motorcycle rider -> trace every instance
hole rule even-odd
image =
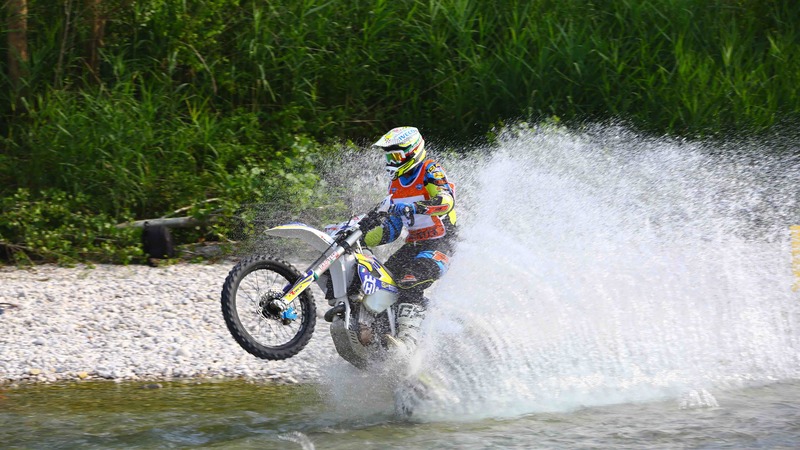
[[[454,185],[449,182],[441,165],[433,159],[428,159],[424,141],[418,129],[414,127],[397,127],[384,134],[372,147],[383,151],[386,159],[386,170],[391,177],[389,188],[393,203],[389,210],[389,216],[378,225],[368,231],[363,238],[364,244],[368,247],[386,244],[395,241],[400,235],[404,224],[409,231],[404,244],[384,264],[392,274],[399,288],[397,337],[385,336],[389,347],[402,354],[408,354],[416,347],[418,334],[426,313],[427,301],[424,296],[424,291],[446,272],[456,236],[456,213],[454,207]]]

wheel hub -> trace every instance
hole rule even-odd
[[[280,319],[283,308],[280,299],[282,295],[282,292],[276,291],[271,291],[263,295],[259,303],[260,312],[262,316],[268,319]]]

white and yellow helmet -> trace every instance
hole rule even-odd
[[[400,177],[411,171],[424,161],[426,156],[426,152],[424,146],[424,141],[418,129],[414,127],[397,127],[388,132],[379,139],[373,146],[384,151],[386,159],[386,171],[394,178]]]

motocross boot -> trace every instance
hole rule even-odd
[[[416,349],[422,321],[424,320],[426,311],[423,305],[408,303],[398,303],[397,322],[397,336],[385,335],[390,352],[400,356],[408,356]]]

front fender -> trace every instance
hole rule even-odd
[[[295,223],[297,224],[288,224],[275,227],[269,229],[263,232],[268,235],[290,238],[295,238],[303,240],[317,250],[323,252],[329,248],[334,241],[328,234],[303,224]]]
[[[263,232],[268,235],[289,238],[294,238],[299,239],[307,243],[312,247],[322,253],[329,249],[334,242],[333,238],[325,233],[309,226],[297,223],[278,226],[269,229]],[[351,280],[355,269],[355,258],[349,254],[345,254],[331,265],[328,271],[331,277],[335,297],[341,297],[346,295],[348,281]],[[326,287],[322,286],[323,292]]]

